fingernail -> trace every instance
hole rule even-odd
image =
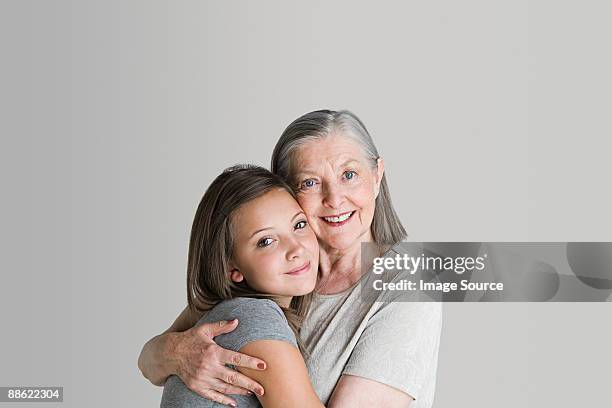
[[[265,369],[265,364],[263,363],[258,363],[257,366],[259,369]]]
[[[264,394],[264,390],[262,389],[258,389],[257,392],[260,396],[263,396]]]
[[[229,404],[230,406],[236,408],[237,406],[237,404],[232,402],[232,403]]]

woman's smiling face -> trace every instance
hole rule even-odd
[[[364,155],[364,151],[357,141],[346,135],[335,133],[329,136],[313,139],[297,149],[293,157],[294,180],[298,188],[298,201],[309,219],[310,225],[323,246],[337,250],[346,250],[364,242],[372,241],[371,228],[375,207],[375,202],[384,170],[382,159],[378,159],[377,164],[374,168]]]

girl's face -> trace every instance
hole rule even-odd
[[[247,203],[234,212],[231,219],[234,237],[233,259],[229,266],[229,275],[233,282],[246,281],[254,289],[260,292],[283,297],[299,296],[311,292],[314,288],[317,276],[319,247],[315,236],[307,221],[305,214],[294,198],[285,190],[277,188]]]
[[[341,134],[334,134],[307,142],[297,150],[294,156],[294,166],[297,170],[294,179],[298,181],[298,202],[304,210],[316,235],[323,246],[335,250],[345,250],[359,246],[361,242],[372,241],[371,228],[375,208],[375,204],[384,170],[383,159],[379,159],[374,169],[365,156],[362,147],[351,138]]]

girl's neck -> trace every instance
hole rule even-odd
[[[290,304],[292,300],[292,296],[279,296],[281,295],[274,297],[274,301],[281,307],[285,308],[289,308]]]

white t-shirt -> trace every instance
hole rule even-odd
[[[362,283],[372,275],[367,273],[362,279],[346,291],[331,295],[315,295],[310,311],[301,329],[300,336],[304,341],[309,354],[307,361],[314,389],[323,403],[327,403],[337,382],[343,374],[358,376],[380,382],[403,391],[415,399],[410,408],[429,408],[433,405],[442,315],[442,304],[431,302],[409,302],[393,301],[387,302],[389,294],[380,292],[368,297],[363,294]],[[396,246],[387,252],[386,256],[395,256],[400,249]],[[405,278],[404,273],[400,272],[389,280],[396,281]]]

